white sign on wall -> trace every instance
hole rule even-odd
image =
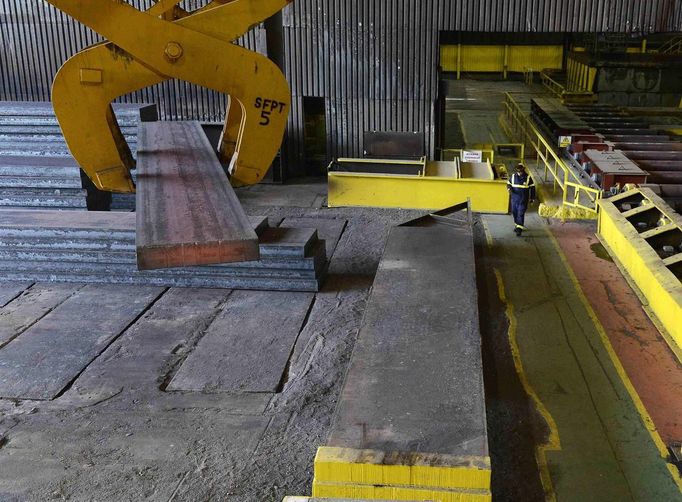
[[[572,137],[570,136],[559,136],[559,147],[561,148],[565,148],[569,147],[572,143]]]
[[[461,160],[464,162],[483,162],[483,152],[480,150],[462,150],[461,155]]]

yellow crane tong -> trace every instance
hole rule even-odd
[[[257,184],[266,173],[281,144],[291,103],[290,87],[280,69],[266,57],[232,43],[256,25],[278,12],[294,0],[213,0],[200,9],[188,12],[177,6],[182,0],[159,0],[148,10],[142,12],[121,0],[46,0],[51,4],[100,34],[108,41],[86,48],[67,61],[55,77],[52,92],[53,106],[70,151],[81,167],[99,189],[114,192],[135,192],[135,187],[130,174],[135,162],[110,105],[117,97],[174,78],[193,83],[229,95],[228,108],[219,150],[222,159],[230,162],[229,171],[233,185]]]

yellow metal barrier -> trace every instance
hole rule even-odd
[[[440,50],[440,64],[444,71],[457,73],[458,78],[462,72],[488,72],[503,73],[505,79],[508,72],[525,73],[530,60],[539,68],[551,68],[558,69],[562,67],[564,49],[562,45],[480,45],[458,44],[456,45],[441,45]]]
[[[636,286],[648,313],[653,314],[672,349],[681,360],[682,350],[682,217],[649,189],[644,188],[629,191],[599,202],[600,207],[598,233],[602,242],[621,268]]]
[[[498,161],[514,161],[523,162],[525,158],[525,145],[522,143],[496,143],[492,146]],[[514,153],[508,153],[510,149]]]
[[[552,174],[553,187],[555,192],[559,187],[562,192],[562,205],[570,207],[579,208],[595,214],[598,210],[597,204],[602,195],[602,190],[584,186],[580,179],[576,174],[557,153],[554,146],[550,144],[534,125],[527,114],[523,112],[511,93],[507,92],[504,103],[505,108],[500,122],[507,135],[514,141],[524,142],[526,147],[535,151],[538,166],[544,170],[544,182],[548,181],[548,174]]]
[[[505,180],[462,179],[427,176],[388,175],[359,173],[331,172],[328,175],[328,207],[383,207],[388,208],[439,209],[457,204],[471,198],[472,210],[478,212],[507,214],[509,205],[509,199]]]
[[[339,159],[330,165],[328,176],[328,207],[370,207],[403,208],[433,210],[452,206],[470,199],[472,210],[478,212],[507,214],[509,206],[509,196],[505,180],[494,179],[495,175],[490,162],[477,165],[477,169],[470,169],[477,164],[464,163],[460,166],[454,162],[416,162],[388,161],[377,159]],[[344,164],[364,164],[378,164],[377,172],[373,172],[369,166],[365,172],[357,172],[359,168],[355,166],[344,168]],[[409,174],[391,173],[393,167],[397,168],[413,165],[415,169]]]
[[[591,93],[594,87],[594,83],[597,75],[598,69],[583,63],[569,56],[567,59],[567,89],[572,92],[582,92]]]
[[[420,175],[423,176],[426,172],[427,158],[424,156],[417,160],[391,159],[356,158],[340,158],[335,162],[342,163],[369,164],[367,165],[380,163],[389,166],[393,165],[400,166],[414,166],[419,168]]]
[[[465,149],[440,149],[440,161],[451,161],[456,158],[461,158],[462,151],[482,151],[482,162],[489,162],[492,164],[496,162],[500,163],[510,161],[515,161],[522,162],[525,158],[525,150],[526,146],[522,143],[492,143],[488,144],[475,144]]]

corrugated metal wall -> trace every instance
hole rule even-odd
[[[42,0],[0,0],[0,100],[15,100],[46,101],[50,99],[50,88],[53,77],[64,61],[83,48],[102,40],[98,35]],[[226,99],[216,93],[185,82],[171,80],[159,85],[123,97],[118,101],[127,102],[158,103],[163,119],[190,118],[207,121],[222,121],[225,113]],[[240,39],[239,44],[250,49],[265,53],[265,33],[261,26]],[[127,2],[144,11],[153,4],[152,0],[132,0]],[[204,5],[207,0],[186,0],[183,6],[192,9]]]
[[[437,77],[440,31],[535,32],[643,32],[682,31],[682,2],[675,0],[298,0],[284,11],[284,49],[287,63],[286,70],[294,98],[284,155],[291,173],[296,173],[304,160],[304,128],[303,97],[325,98],[329,156],[357,156],[362,154],[362,132],[371,130],[420,131],[425,132],[428,151],[433,152],[434,125],[433,108],[438,86]],[[0,0],[0,100],[48,100],[50,79],[67,57],[99,39],[95,35],[40,0]],[[158,102],[164,118],[193,118],[203,120],[222,120],[225,98],[181,82],[172,81],[124,98],[124,101]],[[264,52],[265,38],[262,25],[246,36],[242,45]],[[128,0],[137,7],[147,7],[152,0]],[[186,0],[190,8],[203,4],[207,0]]]
[[[676,31],[682,29],[682,7],[679,0],[458,0],[454,1],[440,0],[444,16],[441,18],[450,29],[458,31],[537,32],[637,32],[642,33]]]
[[[381,2],[363,0],[352,2],[340,0],[322,2],[309,0],[300,0],[286,11],[284,15],[287,74],[295,99],[289,133],[289,159],[301,161],[303,127],[302,96],[326,97],[328,142],[328,153],[333,157],[362,155],[362,132],[374,130],[419,131],[426,133],[429,148],[433,136],[432,109],[437,90],[438,42],[438,12],[440,2],[386,0]]]

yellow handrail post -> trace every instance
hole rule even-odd
[[[461,72],[461,44],[457,44],[457,80],[461,79],[460,78]]]

